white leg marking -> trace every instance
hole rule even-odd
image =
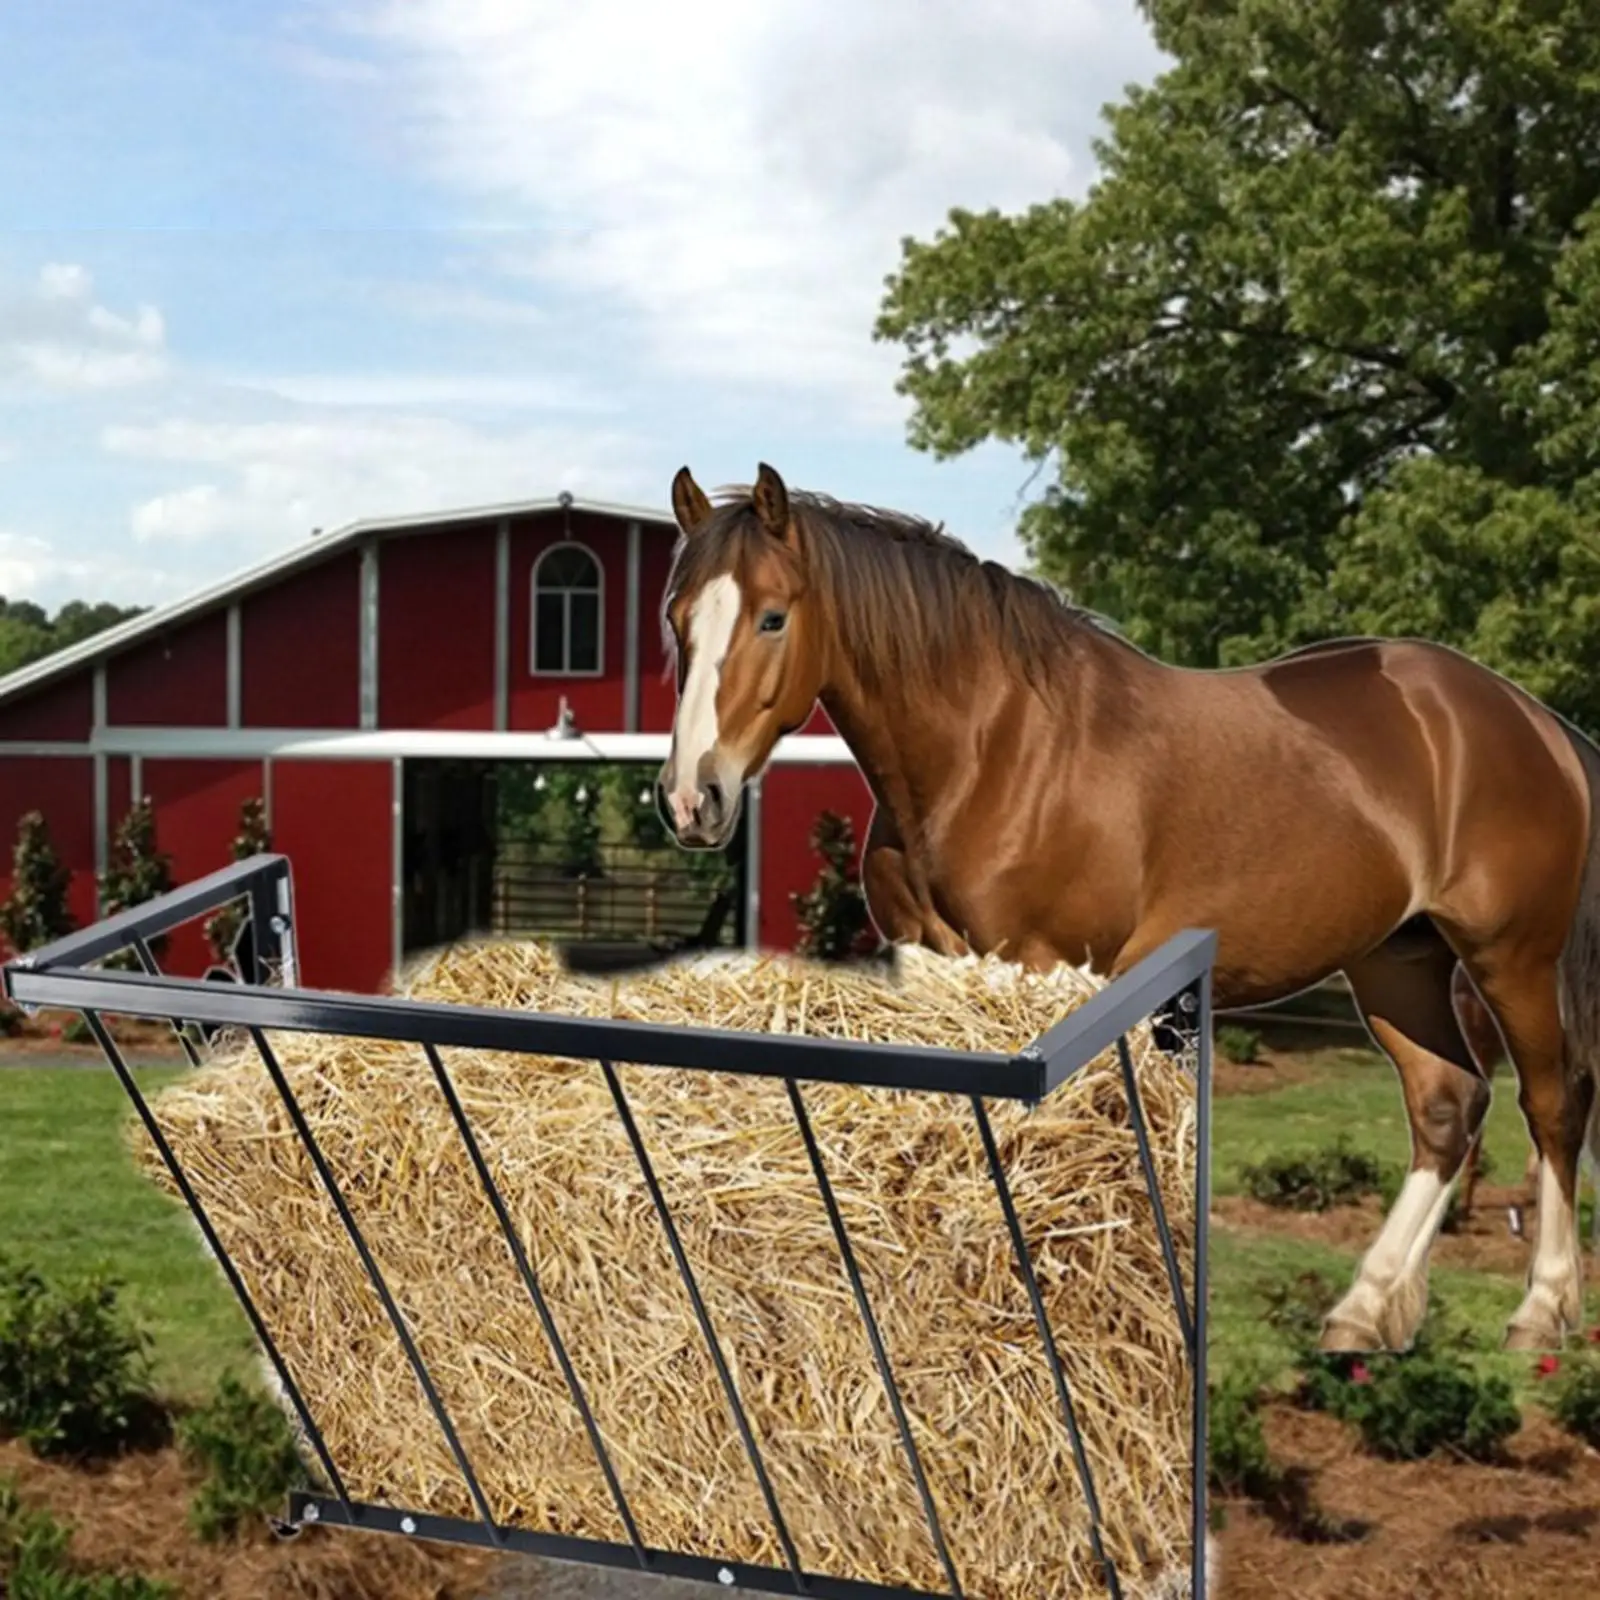
[[[1375,1330],[1387,1346],[1408,1344],[1426,1304],[1426,1258],[1445,1212],[1450,1185],[1428,1168],[1411,1170],[1379,1234],[1363,1259],[1355,1284],[1329,1316],[1329,1324]]]
[[[719,737],[716,700],[720,674],[743,603],[735,578],[725,573],[708,582],[696,598],[690,614],[688,630],[689,667],[674,724],[672,761],[673,785],[668,799],[679,828],[688,826],[699,799],[699,770],[702,759],[715,748]]]
[[[1581,1260],[1575,1210],[1563,1194],[1550,1161],[1540,1161],[1537,1218],[1537,1235],[1527,1298],[1513,1322],[1522,1322],[1524,1313],[1540,1305],[1547,1320],[1552,1316],[1572,1328],[1581,1320]]]

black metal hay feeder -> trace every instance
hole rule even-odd
[[[1107,1048],[1114,1045],[1193,1382],[1191,1595],[1204,1600],[1206,1581],[1206,1296],[1210,1178],[1211,980],[1215,935],[1183,931],[1015,1056],[553,1016],[298,988],[288,859],[264,853],[9,962],[3,969],[4,992],[17,1005],[79,1012],[122,1083],[242,1306],[305,1432],[331,1493],[294,1493],[287,1525],[331,1524],[828,1600],[925,1593],[803,1571],[731,1373],[615,1070],[617,1062],[782,1078],[899,1434],[951,1596],[963,1595],[821,1150],[812,1131],[801,1085],[808,1081],[858,1084],[965,1097],[975,1120],[1050,1371],[1089,1514],[1089,1538],[1108,1595],[1121,1597],[1122,1581],[1100,1545],[1101,1512],[1067,1383],[984,1103],[990,1097],[1038,1103]],[[448,1047],[593,1059],[602,1070],[687,1292],[786,1561],[779,1568],[645,1547],[572,1362],[440,1055]],[[413,1042],[428,1061],[578,1410],[629,1538],[611,1544],[498,1525],[426,1365],[264,1035],[270,1030]],[[252,1039],[395,1332],[480,1514],[476,1521],[353,1501],[293,1377],[102,1019],[108,1014],[171,1021],[191,1062],[201,1060],[198,1044],[226,1028]],[[1193,1045],[1197,1074],[1194,1302],[1189,1301],[1157,1180],[1126,1034],[1140,1021],[1154,1016],[1162,1044]],[[233,983],[185,979],[161,974],[150,943],[173,928],[240,900],[248,906],[234,949]],[[131,950],[141,971],[104,971],[92,963]]]

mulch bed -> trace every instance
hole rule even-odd
[[[194,1537],[186,1521],[191,1484],[174,1449],[129,1454],[91,1469],[38,1460],[16,1441],[0,1441],[0,1477],[15,1477],[23,1503],[75,1526],[72,1557],[95,1569],[134,1570],[172,1582],[183,1600],[452,1600],[469,1600],[487,1584],[500,1558],[488,1553],[406,1542],[391,1536],[310,1527],[291,1539],[278,1539],[263,1525],[234,1541],[207,1545]]]
[[[1323,1512],[1343,1524],[1341,1542],[1315,1542],[1249,1502],[1225,1501],[1218,1594],[1226,1600],[1465,1600],[1548,1600],[1551,1595],[1594,1593],[1600,1580],[1600,1454],[1541,1417],[1531,1417],[1508,1445],[1505,1465],[1488,1466],[1447,1459],[1392,1464],[1362,1452],[1354,1429],[1326,1416],[1275,1404],[1263,1414],[1275,1461],[1292,1470]]]

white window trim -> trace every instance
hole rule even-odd
[[[605,676],[606,630],[605,566],[597,552],[579,540],[564,539],[547,547],[535,561],[530,575],[529,670],[531,676],[550,679],[597,679]],[[597,598],[597,643],[596,666],[593,670],[555,669],[540,669],[537,664],[539,573],[545,561],[558,552],[568,549],[581,550],[594,564],[597,575],[597,588],[593,591]],[[568,622],[565,645],[570,656],[570,601],[567,606]],[[568,592],[589,593],[588,589]]]

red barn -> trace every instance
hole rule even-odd
[[[602,869],[518,902],[507,841],[496,832],[496,793],[530,774],[617,771],[650,779],[667,753],[675,697],[662,649],[659,615],[676,529],[670,515],[562,497],[426,517],[361,522],[310,540],[226,582],[121,625],[0,680],[0,830],[9,842],[23,813],[42,810],[72,882],[72,912],[81,925],[97,914],[97,882],[118,823],[138,796],[148,797],[176,878],[185,882],[227,863],[245,800],[263,800],[274,847],[294,863],[303,983],[361,991],[376,989],[406,953],[476,932],[571,931],[572,896],[584,905],[582,936],[627,941],[700,916],[684,853],[666,844],[641,891]],[[791,949],[798,929],[789,896],[814,880],[818,865],[805,836],[823,808],[851,817],[859,840],[871,813],[867,787],[820,707],[807,728],[783,742],[749,801],[727,863],[734,885],[736,943]],[[210,958],[197,928],[171,943],[166,965],[196,974]]]

